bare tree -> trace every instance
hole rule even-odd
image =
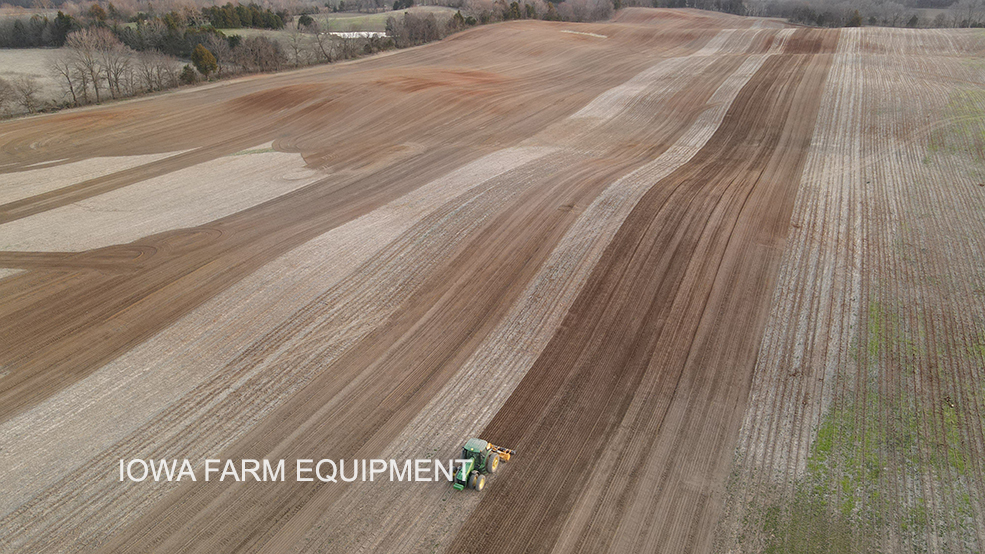
[[[304,28],[312,36],[314,45],[313,48],[317,59],[324,62],[331,62],[335,57],[334,41],[332,36],[327,29],[321,30],[317,22]]]
[[[982,0],[959,0],[950,6],[950,10],[954,13],[954,18],[956,22],[956,26],[967,27],[981,23],[983,8],[983,4]]]
[[[213,34],[209,34],[203,45],[215,56],[217,64],[216,75],[221,77],[224,71],[231,69],[227,66],[232,63],[233,58],[232,51],[227,40]]]
[[[103,79],[103,69],[100,62],[100,54],[101,38],[98,33],[99,29],[82,29],[67,35],[66,45],[72,53],[76,65],[80,71],[86,75],[87,84],[93,86],[96,102],[100,103],[100,90]]]
[[[107,41],[100,53],[101,57],[100,61],[106,78],[108,87],[113,98],[118,98],[129,94],[125,87],[127,79],[126,75],[132,71],[132,50],[118,41],[113,37],[112,41]]]
[[[71,54],[66,52],[62,54],[51,57],[49,65],[49,71],[60,84],[65,93],[70,95],[72,106],[79,105],[79,96],[80,92],[76,88],[81,84],[81,80],[73,60]]]
[[[238,64],[250,72],[266,72],[278,70],[285,61],[285,57],[279,44],[264,37],[259,36],[246,39],[236,50]]]
[[[162,54],[159,59],[156,69],[162,88],[172,88],[178,86],[181,70],[181,65],[176,58]]]
[[[77,104],[80,93],[88,102],[88,90],[91,85],[97,103],[102,100],[103,84],[113,98],[126,96],[132,93],[132,88],[128,85],[136,80],[133,76],[133,51],[118,40],[108,28],[89,28],[70,33],[66,41],[70,58],[63,63],[59,62],[57,72],[61,78],[74,81],[70,88],[73,98]]]
[[[163,90],[177,85],[180,70],[178,62],[173,58],[156,51],[146,51],[141,53],[136,57],[134,69],[137,79],[147,91]]]
[[[4,113],[9,113],[9,105],[14,103],[16,99],[16,93],[14,88],[7,80],[0,78],[0,110]]]
[[[157,73],[155,70],[155,59],[159,54],[155,51],[146,51],[138,54],[135,61],[135,69],[144,90],[150,92],[161,88]]]
[[[906,7],[901,4],[894,2],[886,2],[883,6],[887,13],[890,26],[896,27],[903,23]]]
[[[358,53],[358,39],[355,31],[349,31],[337,36],[338,48],[341,58],[348,59],[355,57]]]
[[[306,42],[306,34],[293,26],[289,33],[287,43],[289,61],[296,68],[309,63],[309,54]]]
[[[121,82],[127,95],[131,96],[140,92],[140,78],[137,73],[135,65],[132,57],[131,63],[124,74]]]
[[[41,105],[41,101],[39,97],[42,87],[34,77],[21,76],[13,82],[13,86],[16,100],[20,105],[30,113],[36,113]]]

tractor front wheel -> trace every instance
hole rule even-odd
[[[473,489],[477,489],[477,478],[480,474],[476,471],[473,471],[470,475],[468,479],[468,487]]]
[[[485,476],[479,473],[476,477],[476,481],[474,487],[476,491],[482,491],[485,485]]]
[[[497,473],[498,466],[500,462],[500,458],[498,454],[492,453],[489,457],[486,464],[486,471],[491,474]]]

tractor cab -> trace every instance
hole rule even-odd
[[[462,452],[461,459],[473,459],[477,466],[484,462],[489,450],[489,443],[481,439],[472,438],[467,441],[463,448]]]
[[[455,476],[453,487],[457,490],[462,490],[467,486],[472,488],[476,488],[476,484],[479,484],[479,491],[484,485],[484,477],[478,476],[482,478],[480,483],[476,475],[484,464],[489,445],[486,441],[476,438],[472,438],[467,441],[461,452],[460,459],[469,461],[464,463]]]

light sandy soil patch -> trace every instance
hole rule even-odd
[[[22,502],[146,423],[150,418],[198,386],[295,313],[332,289],[338,282],[408,230],[414,224],[465,192],[499,175],[551,153],[549,148],[508,149],[482,158],[376,210],[311,241],[281,257],[118,360],[106,366],[87,379],[15,419],[0,425],[0,438],[8,447],[0,452],[0,477],[18,491],[0,500],[0,515],[7,514]],[[56,447],[25,458],[23,452],[41,437]],[[254,397],[268,408],[274,404],[274,397]],[[94,426],[105,430],[97,437],[89,436],[85,431]],[[109,402],[116,397],[126,397],[126,401]],[[39,469],[48,477],[37,479]],[[242,380],[232,386],[246,385]]]
[[[315,182],[322,174],[307,167],[300,154],[265,151],[261,149],[219,159],[145,181],[89,199],[9,223],[0,226],[0,249],[10,251],[81,251],[130,242],[139,238],[169,230],[197,226],[259,204]]]
[[[608,36],[595,33],[576,31],[565,29],[560,32],[567,33],[593,37],[598,38],[604,39]]]
[[[179,153],[177,152],[167,152],[156,154],[93,158],[66,163],[40,164],[44,166],[14,173],[0,174],[0,204],[12,202],[113,173],[126,170],[150,162],[162,159]]]
[[[321,375],[322,379],[333,377],[346,365],[338,362],[371,331],[386,321],[444,260],[456,252],[456,247],[484,225],[495,207],[520,192],[519,182],[531,187],[533,179],[519,177],[532,170],[521,168],[519,175],[497,177],[478,187],[471,186],[471,179],[457,184],[466,186],[465,202],[448,203],[431,215],[415,222],[414,226],[352,274],[298,308],[215,371],[214,378],[202,382],[172,406],[167,414],[157,414],[135,434],[113,444],[44,495],[81,485],[93,497],[100,497],[112,503],[112,510],[103,502],[92,503],[82,512],[61,501],[42,509],[66,509],[50,515],[62,525],[83,530],[86,540],[108,540],[113,529],[126,524],[154,506],[146,488],[133,486],[126,495],[111,497],[106,494],[119,485],[105,480],[103,467],[107,460],[137,449],[150,457],[171,456],[179,450],[196,459],[204,459],[210,451],[224,450],[252,428],[250,423],[262,418]],[[50,543],[52,538],[34,534],[35,528],[24,523],[45,504],[32,502],[21,506],[11,519],[7,532],[18,534],[17,544],[24,548],[37,548]],[[331,380],[344,392],[374,375],[368,373],[351,382]],[[56,414],[88,400],[73,394]],[[147,484],[163,493],[173,487],[171,483]],[[293,430],[287,437],[306,436],[307,426]],[[320,407],[327,412],[341,400]],[[167,371],[158,371],[160,378],[170,379]],[[22,423],[10,428],[19,435]],[[298,258],[287,258],[284,263],[296,262]],[[196,433],[188,434],[189,426],[196,428]],[[26,467],[15,468],[22,476]],[[63,432],[55,421],[58,436]],[[108,413],[98,419],[112,419]],[[515,153],[523,160],[523,151]],[[259,350],[268,353],[257,357]]]

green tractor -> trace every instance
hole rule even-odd
[[[455,475],[453,487],[457,490],[462,490],[467,486],[478,491],[482,490],[485,485],[485,474],[494,474],[497,470],[500,462],[508,462],[516,451],[496,446],[482,439],[472,438],[465,443],[461,456],[462,460],[467,460]]]

